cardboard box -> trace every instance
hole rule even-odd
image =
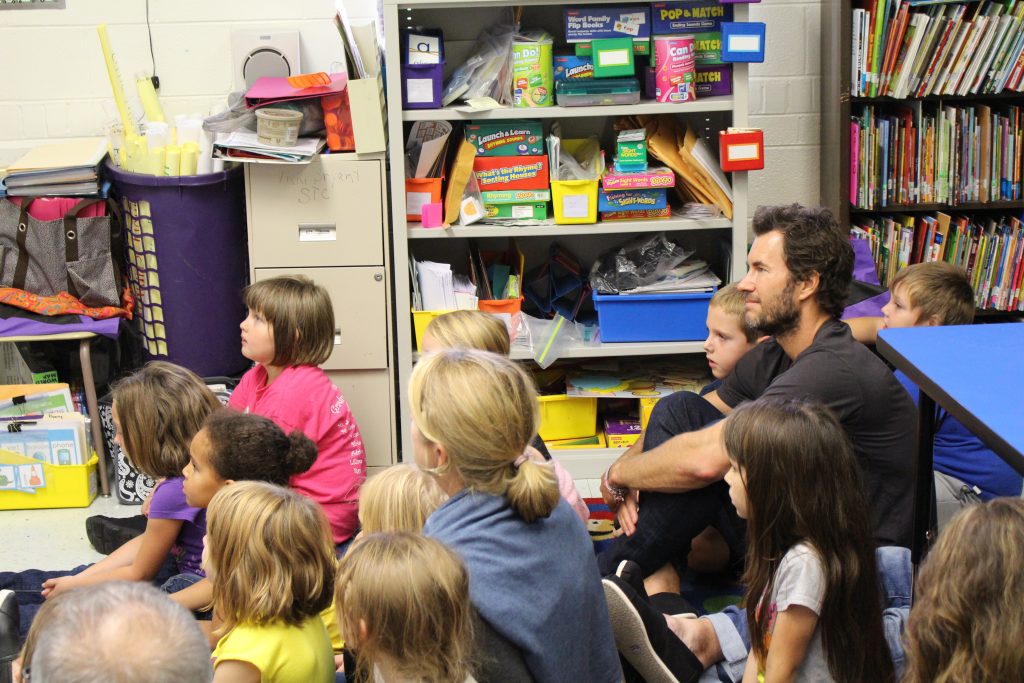
[[[692,34],[713,31],[720,31],[722,21],[731,21],[733,17],[733,8],[728,5],[722,5],[716,0],[692,0],[680,2],[657,2],[652,4],[651,11],[652,35]]]
[[[598,202],[598,210],[604,212],[664,209],[667,205],[667,193],[665,189],[624,190],[609,192],[602,189],[599,193]]]
[[[628,447],[632,445],[638,440],[642,433],[642,431],[639,419],[633,418],[606,418],[604,422],[606,439],[609,448],[619,448]]]
[[[518,203],[541,202],[551,201],[551,192],[548,188],[543,190],[518,190],[496,191],[485,191],[481,192],[481,196],[483,204],[495,204]]]
[[[547,202],[538,202],[536,203],[517,203],[483,204],[486,218],[503,219],[522,219],[543,220],[547,218]]]
[[[475,157],[473,168],[481,191],[502,190],[543,190],[549,188],[548,157],[542,156],[493,157]]]
[[[593,60],[591,56],[564,55],[556,55],[553,60],[554,66],[554,81],[569,80],[589,79],[594,77],[594,71]]]
[[[724,64],[722,57],[722,36],[721,32],[707,32],[703,33],[694,34],[694,39],[695,61],[697,67],[716,65]]]
[[[650,8],[646,6],[614,6],[596,5],[588,7],[568,8],[564,10],[565,28],[565,39],[567,43],[587,42],[596,39],[625,37],[642,40],[651,36]]]
[[[703,67],[698,66],[695,70],[695,91],[698,98],[732,95],[732,67],[728,63],[723,65]]]
[[[509,120],[494,122],[474,122],[465,126],[465,139],[475,147],[477,156],[492,157],[533,156],[545,154],[542,122],[525,120]]]
[[[638,173],[619,173],[612,171],[607,172],[602,178],[601,185],[606,190],[618,190],[664,188],[674,187],[675,181],[675,173],[667,167],[660,166],[658,167],[650,167],[647,171]]]
[[[671,209],[667,206],[662,209],[646,210],[637,210],[610,212],[602,212],[600,215],[602,221],[627,221],[640,220],[663,219],[671,217]]]

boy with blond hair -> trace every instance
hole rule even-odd
[[[911,265],[898,271],[890,285],[890,301],[882,309],[882,317],[853,318],[847,321],[858,340],[870,344],[875,343],[879,329],[972,324],[975,309],[974,292],[964,271],[946,262],[928,262]],[[935,480],[938,523],[940,530],[960,508],[975,502],[1002,496],[1020,496],[1022,487],[1022,477],[957,420],[944,410],[939,409],[934,438],[933,463]],[[919,389],[899,370],[894,373],[917,403]]]

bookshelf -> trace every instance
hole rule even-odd
[[[515,238],[526,259],[527,272],[543,262],[553,242],[570,250],[586,268],[604,251],[645,233],[664,232],[672,239],[696,248],[698,255],[712,263],[723,281],[734,281],[744,270],[743,258],[731,258],[731,254],[745,254],[748,216],[746,173],[732,173],[733,217],[695,220],[673,217],[663,220],[610,222],[579,225],[556,225],[549,219],[546,224],[517,227],[474,224],[443,229],[428,229],[406,220],[404,165],[395,156],[404,146],[411,122],[441,120],[456,122],[474,120],[537,119],[547,124],[559,120],[565,138],[599,136],[604,150],[614,146],[613,120],[621,115],[666,114],[683,118],[717,150],[717,132],[729,126],[746,127],[748,110],[748,65],[732,65],[733,95],[710,97],[683,104],[660,103],[645,99],[635,106],[504,108],[469,113],[462,107],[402,110],[400,63],[400,30],[407,27],[440,28],[444,32],[445,78],[470,55],[480,31],[496,22],[501,11],[509,5],[503,0],[384,0],[385,41],[387,48],[388,125],[391,150],[395,150],[390,167],[391,179],[392,237],[395,309],[396,373],[400,396],[399,411],[403,442],[408,444],[410,411],[406,389],[415,359],[408,263],[409,257],[464,264],[470,243],[483,249],[504,249],[509,238]],[[561,357],[570,359],[633,358],[703,353],[700,341],[645,343],[608,343],[567,348]],[[542,27],[555,37],[556,47],[564,47],[564,4],[553,0],[522,0],[522,28]],[[556,450],[557,457],[578,478],[597,478],[624,449]],[[746,4],[733,5],[735,21],[745,21],[749,13]],[[571,6],[608,4],[609,0],[584,0]],[[530,362],[522,352],[514,351],[512,358]],[[723,243],[729,253],[723,260],[721,252]]]
[[[966,268],[976,288],[978,311],[1016,311],[1024,309],[1024,227],[1024,189],[1021,185],[1024,154],[1024,3],[1020,0],[976,0],[939,3],[893,0],[842,0],[822,5],[822,199],[844,224],[871,241],[883,284],[903,264],[940,258]]]

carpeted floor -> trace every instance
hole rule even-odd
[[[742,598],[744,588],[731,576],[711,575],[688,572],[681,578],[683,596],[702,614],[717,612],[729,605],[738,604]],[[595,553],[601,552],[611,541],[614,536],[615,528],[614,515],[601,498],[584,498],[590,512],[590,519],[588,523],[588,530],[594,545]]]

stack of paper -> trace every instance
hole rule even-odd
[[[451,264],[409,259],[413,285],[413,306],[416,310],[435,311],[445,311],[477,308],[478,300],[475,287],[467,276],[451,272]]]
[[[99,164],[107,154],[107,141],[103,138],[92,138],[84,140],[43,145],[34,148],[10,165],[1,176],[8,196],[38,197],[43,196],[91,196],[101,194],[101,183],[99,177]]]
[[[448,121],[418,121],[413,123],[406,144],[406,177],[421,178],[438,178],[442,176],[448,141],[453,128]]]
[[[272,146],[260,143],[256,132],[245,130],[237,130],[230,133],[218,135],[214,145],[214,152],[216,157],[245,162],[310,163],[324,146],[325,140],[321,138],[299,137],[295,146],[287,147]]]

